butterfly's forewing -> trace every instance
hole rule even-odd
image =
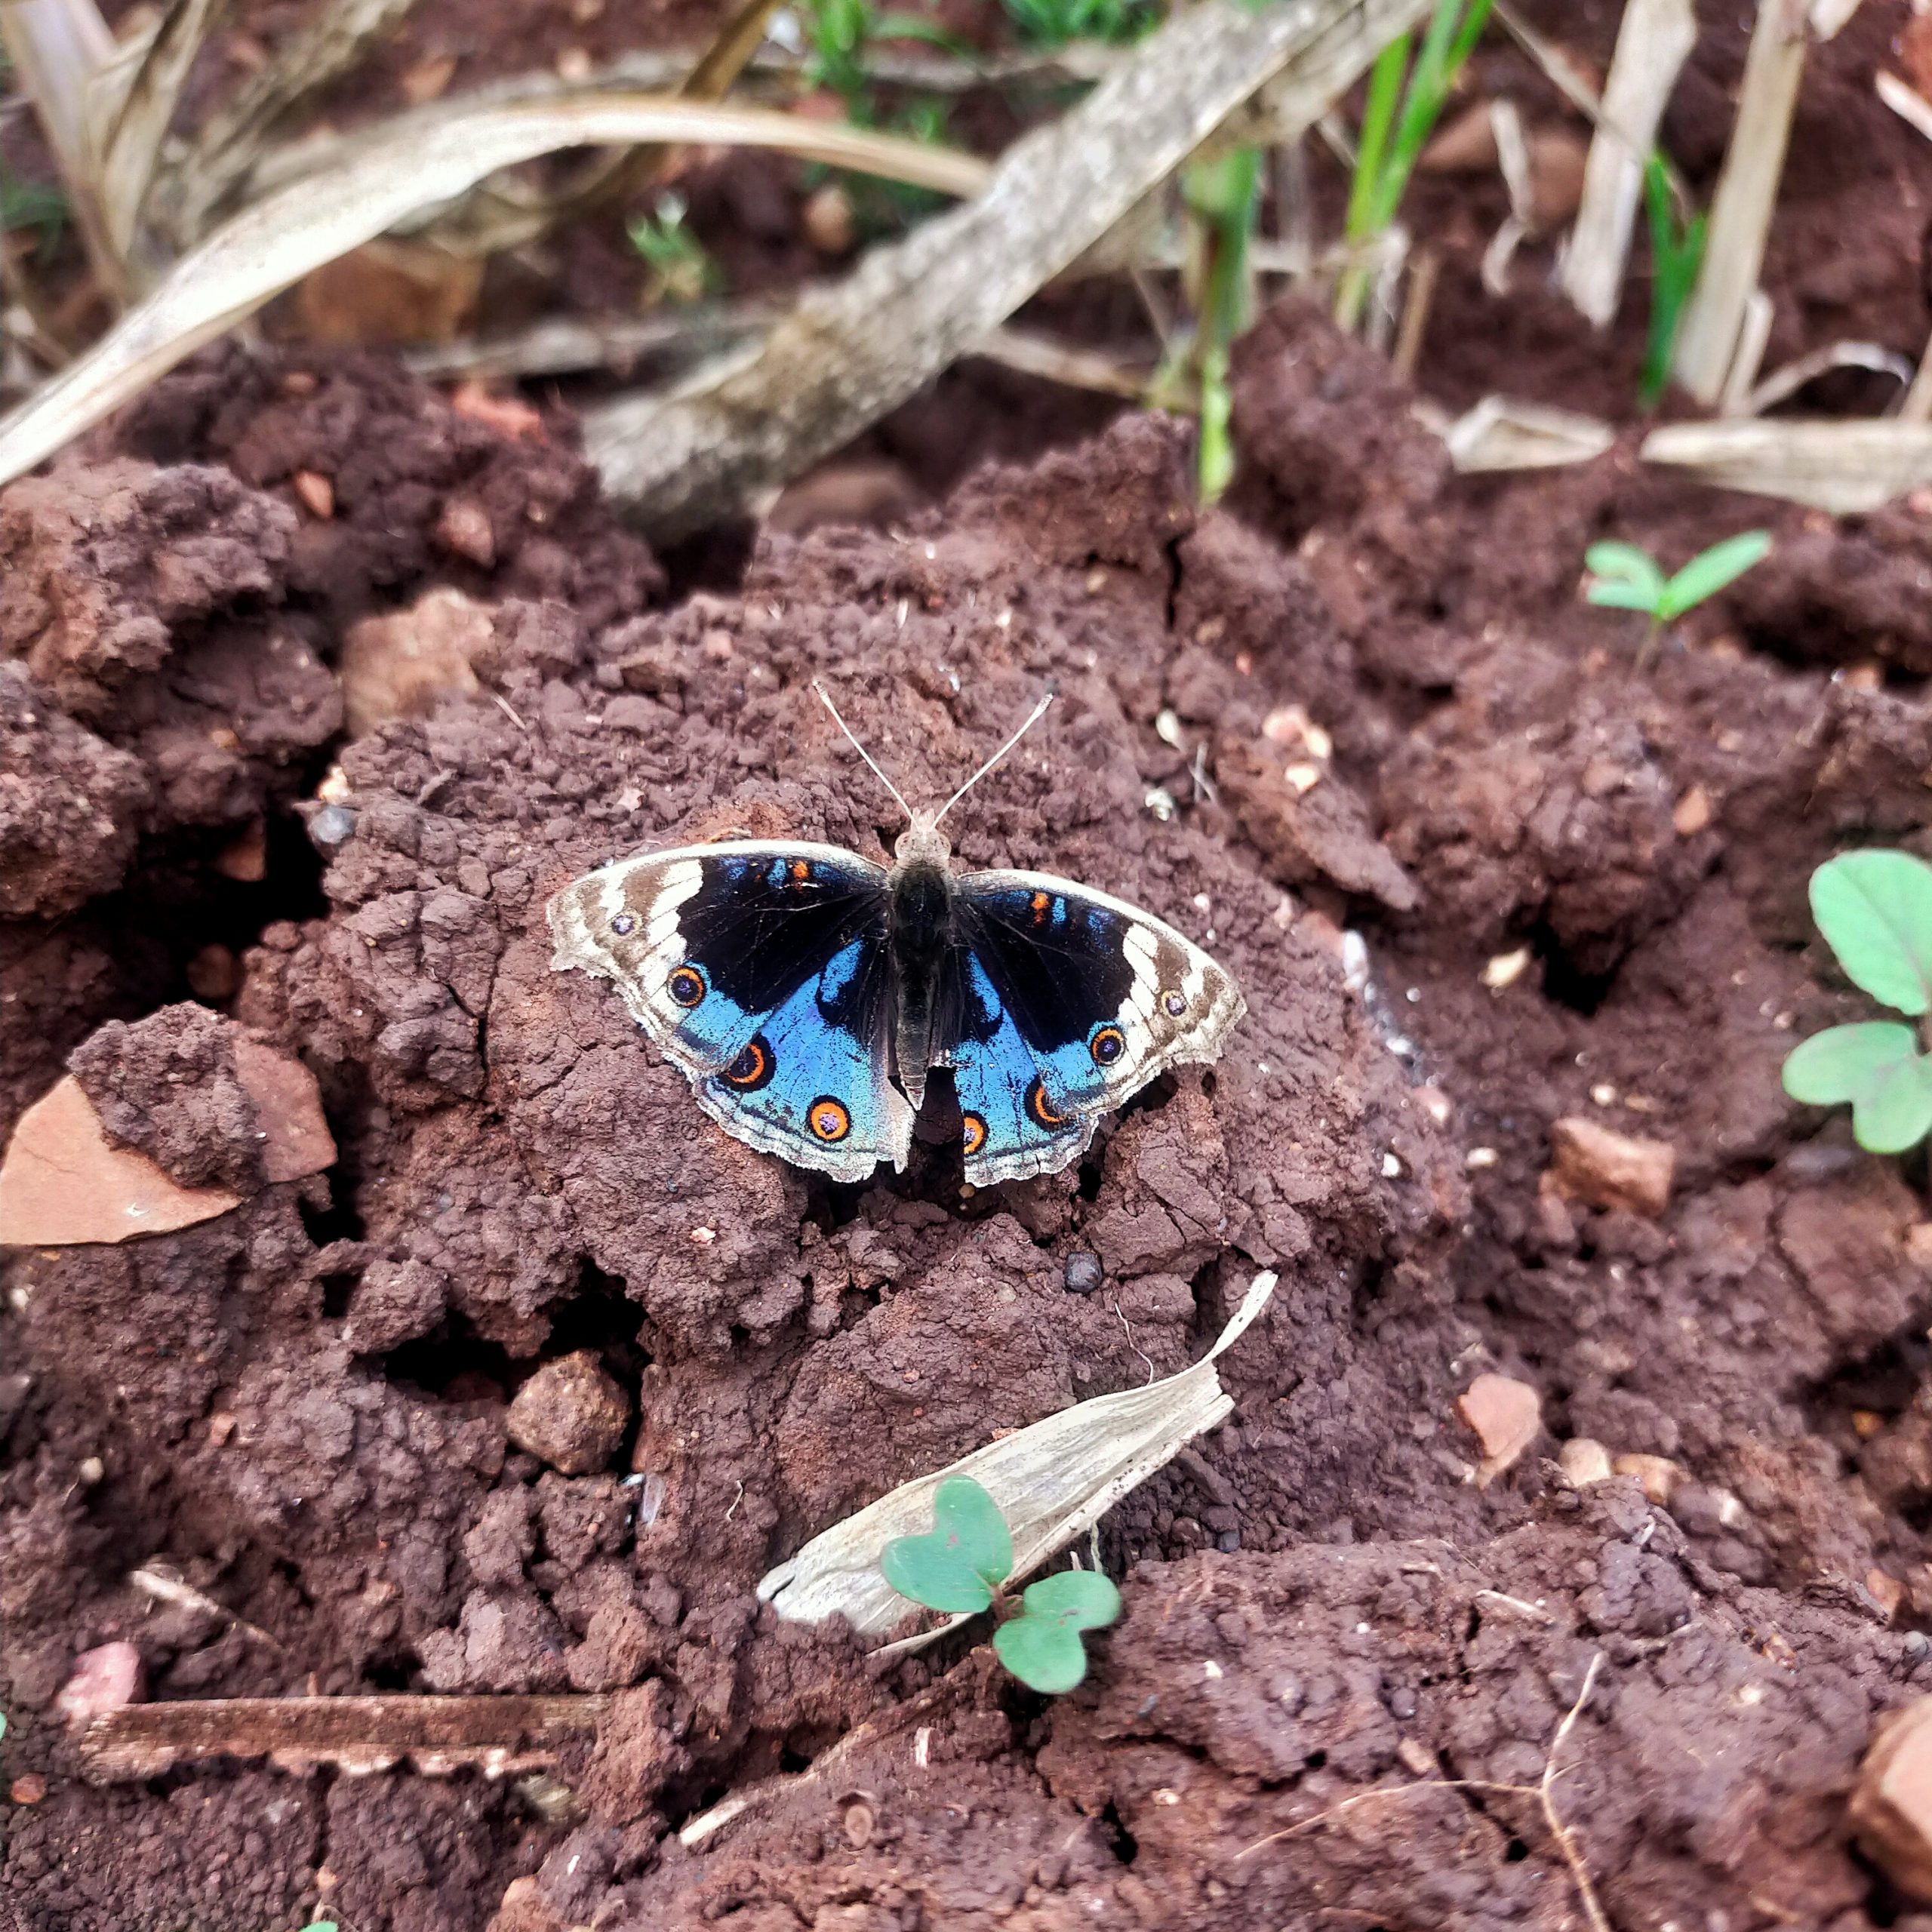
[[[1050,875],[1004,872],[968,875],[957,881],[955,976],[949,1057],[965,1128],[965,1177],[976,1184],[1059,1171],[1089,1145],[1097,1120],[1171,1065],[1214,1060],[1244,1006],[1231,977],[1204,952],[1160,920],[1123,902]]]
[[[691,1081],[700,1103],[729,1131],[752,1146],[844,1180],[863,1178],[881,1158],[903,1168],[910,1142],[912,1111],[887,1075],[889,979],[884,871],[838,848],[788,842],[736,841],[642,855],[592,872],[555,895],[547,908],[558,969],[575,967],[612,980],[632,1014]]]

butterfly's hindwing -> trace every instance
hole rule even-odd
[[[958,880],[956,922],[961,949],[950,1058],[965,1126],[967,1179],[977,1183],[1060,1170],[1089,1145],[1097,1120],[1171,1065],[1214,1059],[1244,1006],[1232,980],[1204,952],[1164,923],[1123,902],[1047,874],[986,872]]]
[[[691,1081],[700,1105],[731,1132],[756,1147],[844,1180],[863,1178],[881,1158],[903,1168],[910,1142],[912,1110],[887,1076],[890,980],[885,937],[885,874],[882,869],[838,848],[800,843],[737,841],[643,855],[601,869],[558,892],[548,906],[558,969],[575,966],[614,980],[632,1014]]]

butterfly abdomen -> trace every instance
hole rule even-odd
[[[889,918],[891,952],[895,975],[894,1067],[902,1087],[915,1109],[922,1104],[926,1072],[934,1058],[934,1017],[940,972],[950,948],[952,934],[952,888],[949,872],[942,863],[917,858],[895,867],[891,879]]]

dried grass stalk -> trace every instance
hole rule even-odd
[[[1278,0],[1254,13],[1214,0],[1181,11],[1058,122],[1035,131],[1008,150],[983,195],[871,255],[842,284],[808,294],[758,352],[710,365],[669,392],[619,400],[586,418],[586,442],[610,490],[648,530],[662,537],[687,532],[754,504],[909,396],[1094,245],[1257,90],[1281,74],[1287,83],[1275,100],[1276,114],[1311,125],[1392,37],[1424,12],[1427,0]]]
[[[1696,42],[1697,29],[1690,0],[1630,0],[1625,11],[1586,168],[1581,202],[1558,275],[1559,286],[1587,319],[1601,328],[1612,321],[1620,298],[1646,158],[1654,148],[1660,118],[1684,61]]]
[[[601,97],[451,112],[431,124],[373,129],[325,176],[306,177],[250,207],[177,265],[152,294],[97,344],[0,425],[0,484],[23,473],[307,273],[378,235],[413,211],[447,202],[497,170],[561,148],[665,141],[767,147],[917,183],[942,192],[973,193],[986,180],[984,164],[940,148],[763,110],[648,97]]]
[[[985,1487],[1007,1518],[1015,1550],[1012,1580],[1017,1582],[1086,1531],[1113,1505],[1231,1411],[1233,1402],[1221,1388],[1214,1364],[1263,1310],[1278,1281],[1271,1271],[1258,1275],[1209,1353],[1186,1370],[1141,1388],[1090,1399],[986,1446],[943,1469],[901,1487],[820,1535],[761,1579],[756,1593],[787,1620],[817,1624],[840,1614],[862,1635],[882,1637],[914,1613],[915,1607],[892,1589],[879,1569],[879,1555],[887,1541],[931,1527],[934,1491],[949,1477],[969,1476]],[[940,1634],[935,1630],[910,1641],[908,1648]]]
[[[1684,469],[1718,487],[1778,497],[1843,515],[1868,512],[1932,481],[1932,424],[1892,418],[1870,420],[1737,420],[1665,426],[1651,432],[1639,451],[1644,461]]]
[[[1806,57],[1807,38],[1804,16],[1785,0],[1760,0],[1734,132],[1712,202],[1703,263],[1695,291],[1685,310],[1675,358],[1675,375],[1687,392],[1707,407],[1717,403],[1735,367],[1749,300],[1756,289]],[[1743,371],[1746,387],[1755,376],[1755,365]]]

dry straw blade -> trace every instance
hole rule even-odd
[[[321,177],[306,177],[249,207],[188,256],[104,338],[0,425],[0,484],[20,475],[309,272],[361,245],[416,212],[454,199],[488,174],[559,149],[657,143],[731,145],[772,149],[957,195],[976,193],[987,177],[983,163],[940,148],[771,112],[661,98],[603,95],[586,99],[509,104],[376,131]]]
[[[786,1620],[815,1625],[840,1614],[863,1635],[884,1636],[916,1608],[890,1587],[878,1565],[886,1543],[931,1528],[934,1492],[944,1480],[964,1475],[980,1482],[998,1505],[1012,1534],[1015,1559],[1008,1583],[1020,1580],[1089,1529],[1106,1511],[1232,1410],[1214,1364],[1264,1309],[1278,1278],[1266,1271],[1257,1275],[1211,1351],[1189,1368],[1146,1386],[1081,1402],[897,1490],[817,1537],[760,1580],[757,1594]],[[931,1641],[936,1630],[908,1641],[906,1648]]]
[[[1784,499],[1841,515],[1866,513],[1932,481],[1932,424],[1891,418],[1868,420],[1734,420],[1666,426],[1652,432],[1641,447],[1641,457],[1647,463],[1685,469],[1712,485]]]

